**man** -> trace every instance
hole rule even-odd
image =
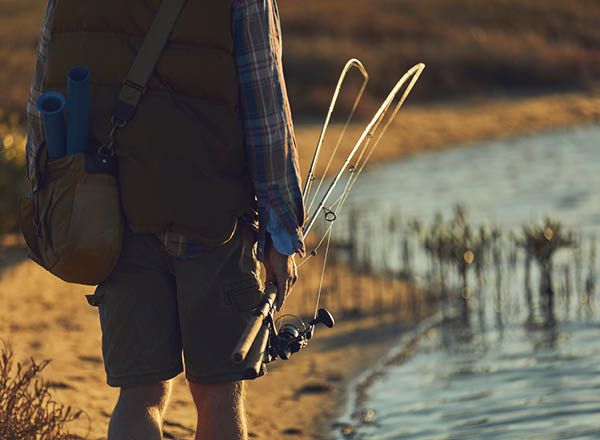
[[[257,258],[264,263],[267,281],[278,286],[277,305],[281,307],[297,277],[293,254],[305,252],[301,231],[304,218],[295,140],[282,69],[280,28],[275,0],[205,0],[186,3],[133,118],[119,133],[116,144],[122,205],[128,224],[120,260],[108,279],[99,285],[89,303],[98,306],[103,337],[102,346],[108,385],[120,388],[120,395],[109,425],[108,439],[160,439],[162,419],[168,403],[172,378],[184,370],[198,411],[197,440],[235,440],[248,438],[243,403],[245,365],[233,365],[228,358],[242,331],[249,311],[258,304],[262,295]],[[111,106],[159,5],[160,0],[49,0],[37,55],[36,69],[28,103],[29,126],[27,152],[29,177],[36,172],[38,152],[44,145],[44,134],[35,102],[41,91],[63,89],[67,69],[81,64],[90,68],[91,111],[90,136],[102,142],[108,132]]]

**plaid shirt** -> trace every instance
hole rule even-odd
[[[232,30],[234,41],[234,57],[237,68],[240,96],[240,115],[245,137],[246,155],[249,161],[258,206],[258,256],[262,261],[268,232],[273,236],[275,244],[300,253],[305,252],[301,229],[305,215],[301,189],[296,142],[283,72],[281,32],[276,0],[232,0]],[[35,172],[33,168],[34,158],[44,141],[44,135],[40,115],[35,105],[44,83],[47,48],[56,0],[48,0],[46,12],[37,52],[35,73],[27,104],[28,121],[27,152],[27,168],[30,176]],[[192,258],[207,248],[179,234],[165,232],[158,235],[166,251],[180,258]]]

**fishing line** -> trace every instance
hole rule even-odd
[[[341,208],[340,201],[345,201],[345,197],[349,192],[353,183],[358,177],[366,164],[366,159],[363,163],[361,161],[367,150],[368,150],[372,140],[374,131],[378,128],[383,118],[381,117],[374,126],[372,132],[368,134],[364,146],[360,148],[360,152],[355,164],[348,167],[349,177],[339,197],[331,204],[329,209],[336,209],[338,212]],[[378,142],[372,145],[371,152],[376,147]]]
[[[321,296],[326,267],[328,254],[329,252],[331,240],[331,234],[333,223],[329,227],[327,234],[327,244],[325,248],[324,258],[321,272],[321,276],[318,290],[317,297],[314,314],[313,316],[316,317],[318,313],[320,300]]]

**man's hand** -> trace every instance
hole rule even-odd
[[[266,271],[266,283],[273,283],[277,288],[277,293],[276,306],[278,311],[281,309],[294,284],[295,284],[298,278],[296,264],[293,256],[289,256],[278,253],[270,239],[269,238],[265,249],[264,264]]]

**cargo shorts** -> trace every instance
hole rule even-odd
[[[194,383],[221,383],[247,379],[245,372],[249,365],[231,363],[230,356],[242,333],[250,313],[259,303],[263,296],[256,253],[256,233],[248,224],[240,223],[232,239],[225,244],[200,251],[197,257],[184,259],[175,257],[165,251],[158,237],[152,234],[134,234],[127,230],[119,261],[107,280],[100,284],[89,300],[91,304],[98,306],[102,333],[102,350],[108,385],[116,387],[156,383],[173,378],[185,370],[187,379]],[[259,377],[265,373],[264,365]]]

